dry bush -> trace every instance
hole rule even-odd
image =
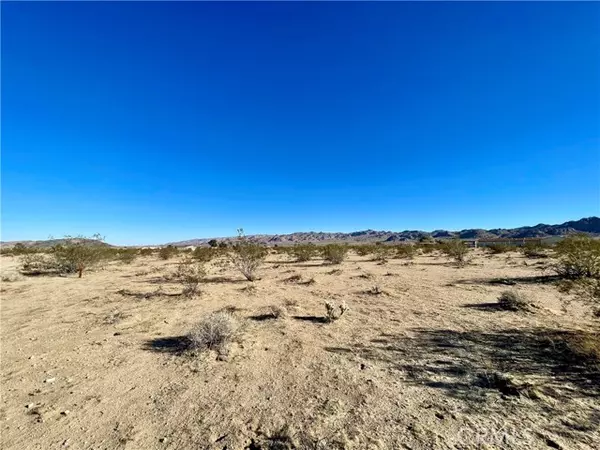
[[[450,258],[456,263],[458,267],[464,267],[468,262],[468,255],[470,250],[467,246],[462,240],[458,239],[453,239],[443,244],[442,250],[446,256]]]
[[[364,292],[371,295],[380,295],[384,293],[384,292],[379,285],[376,284],[371,287],[371,288]]]
[[[391,254],[392,248],[388,246],[380,245],[374,245],[376,246],[372,246],[372,250],[371,252],[373,256],[373,260],[376,261],[383,263],[387,262]]]
[[[257,243],[249,241],[243,234],[243,229],[238,229],[238,240],[232,249],[232,253],[230,255],[230,259],[236,269],[240,271],[248,281],[253,281],[257,280],[256,273],[257,270],[263,262],[267,255],[266,248]]]
[[[145,256],[151,256],[153,255],[155,250],[151,248],[143,248],[139,250],[139,255],[144,257]]]
[[[529,311],[531,308],[531,304],[528,300],[523,294],[516,291],[503,291],[498,299],[498,303],[501,308],[505,310],[514,311]]]
[[[596,318],[600,318],[600,279],[592,278],[581,278],[583,279],[571,280],[564,280],[559,283],[558,287],[561,292],[568,293],[574,295],[576,299],[588,305]],[[564,301],[567,306],[570,302],[570,299],[565,299]]]
[[[211,261],[216,255],[217,250],[211,247],[196,247],[192,253],[192,257],[196,260],[200,262],[206,263]]]
[[[295,274],[283,280],[284,282],[289,283],[297,283],[301,282],[302,278],[303,277],[299,274]]]
[[[577,235],[565,239],[557,244],[555,250],[558,257],[558,261],[553,267],[556,273],[561,277],[568,279],[595,278],[600,280],[600,239],[594,239],[588,236],[582,235]]]
[[[317,252],[316,246],[310,242],[306,244],[295,244],[291,251],[293,255],[296,259],[296,261],[301,262],[309,261],[313,256],[316,256]]]
[[[226,312],[215,312],[207,316],[191,329],[188,335],[188,339],[190,344],[190,348],[194,350],[208,350],[213,349],[220,352],[224,350],[227,344],[233,340],[239,328],[237,320],[230,314]]]
[[[348,250],[348,246],[339,244],[328,244],[323,247],[322,251],[322,255],[325,260],[326,261],[332,264],[341,264],[347,256]]]
[[[369,245],[357,245],[352,247],[355,252],[356,252],[358,256],[366,256],[373,252],[372,251],[373,246]]]
[[[206,272],[203,265],[196,263],[191,259],[186,259],[180,263],[175,273],[175,277],[183,284],[182,294],[187,297],[193,297],[199,293],[199,285],[206,276]]]
[[[600,365],[600,334],[591,332],[577,332],[565,339],[565,343],[573,356],[576,359],[587,364]]]
[[[120,262],[124,264],[131,264],[138,257],[139,253],[137,249],[120,249],[116,255],[116,259]]]
[[[159,259],[166,260],[170,259],[175,256],[180,252],[177,248],[172,245],[166,245],[168,246],[161,247],[158,252]]]
[[[417,247],[411,244],[403,244],[395,247],[395,253],[394,258],[406,258],[411,259],[416,255]],[[428,248],[432,246],[427,246],[427,248]]]
[[[77,272],[79,278],[82,278],[84,270],[92,267],[98,264],[103,260],[109,258],[111,254],[111,250],[102,245],[104,240],[98,233],[92,237],[88,238],[81,236],[74,237],[68,236],[65,237],[66,241],[62,244],[54,247],[53,252],[61,273],[68,273]]]
[[[39,254],[32,254],[24,254],[20,259],[20,264],[19,271],[25,275],[37,275],[59,273],[62,271],[56,259],[53,255]]]
[[[328,301],[325,302],[326,314],[326,321],[330,323],[339,319],[349,309],[344,300],[338,307],[335,303]]]
[[[485,246],[485,250],[489,253],[493,255],[496,254],[500,254],[509,252],[513,249],[511,246],[504,244],[493,244],[486,247]]]

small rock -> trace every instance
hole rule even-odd
[[[364,370],[368,368],[368,366],[366,364],[362,363],[360,365],[360,370]]]
[[[168,438],[167,437],[163,437],[159,439],[159,442],[163,443],[167,443],[168,442]]]
[[[119,336],[123,333],[119,332],[116,332],[112,335],[115,336]]]
[[[61,412],[61,415],[67,416],[66,415],[70,414],[70,411],[69,410],[65,410]]]
[[[29,403],[31,404],[27,404],[25,407],[28,409],[30,409],[34,407],[36,405],[33,403]]]
[[[56,380],[56,378],[54,377],[50,378],[48,378],[44,380],[44,383],[54,383]]]

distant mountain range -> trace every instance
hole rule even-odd
[[[273,235],[255,235],[247,236],[250,240],[268,245],[291,245],[297,243],[331,243],[335,242],[352,243],[397,242],[417,240],[426,237],[440,239],[458,237],[463,239],[486,238],[524,238],[558,236],[576,233],[587,233],[593,235],[600,235],[600,217],[590,217],[557,225],[542,224],[510,229],[467,229],[459,231],[436,230],[431,232],[412,230],[398,232],[369,230],[346,233],[336,232],[298,232],[289,234]],[[169,243],[178,247],[207,245],[211,239],[229,242],[235,241],[235,237],[227,237],[223,238],[212,238],[194,239]]]
[[[273,235],[255,235],[247,236],[250,240],[268,245],[292,245],[298,243],[363,243],[411,241],[426,237],[440,239],[458,237],[463,239],[506,238],[524,238],[558,236],[579,233],[586,233],[596,236],[600,236],[600,217],[590,217],[557,225],[542,224],[510,229],[467,229],[459,231],[436,230],[431,232],[412,230],[398,232],[369,230],[346,233],[336,232],[298,232],[289,234]],[[236,237],[224,237],[222,238],[204,238],[173,242],[163,245],[171,245],[179,247],[208,245],[209,241],[213,239],[220,241],[231,242],[235,241]],[[52,239],[54,240],[0,242],[1,247],[10,247],[20,242],[27,247],[50,247],[65,241],[64,239]],[[98,245],[98,241],[89,242]],[[103,243],[99,245],[109,245]]]

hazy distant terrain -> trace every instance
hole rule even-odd
[[[416,230],[408,230],[399,232],[367,230],[347,233],[329,232],[298,232],[290,234],[272,235],[258,235],[248,236],[252,240],[266,244],[283,244],[331,242],[346,242],[350,243],[371,242],[395,242],[417,240],[423,237],[444,238],[459,237],[463,239],[482,238],[522,238],[556,236],[581,232],[600,235],[600,217],[590,217],[555,225],[541,224],[510,229],[467,229],[459,231],[436,230],[432,232],[428,232]],[[207,244],[212,238],[202,238],[169,243],[175,246],[195,246]],[[220,240],[230,240],[235,238],[228,237],[216,239]]]

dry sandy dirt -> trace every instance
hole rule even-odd
[[[1,445],[3,449],[389,449],[599,449],[600,402],[597,370],[571,361],[561,339],[568,330],[599,331],[583,307],[574,303],[565,310],[556,286],[541,281],[538,261],[515,254],[490,257],[478,252],[473,264],[458,270],[440,256],[418,256],[410,265],[404,260],[391,260],[384,266],[354,254],[340,266],[325,265],[320,259],[298,264],[281,255],[270,255],[260,271],[261,280],[249,283],[223,260],[212,261],[201,294],[193,299],[178,296],[182,286],[164,278],[176,268],[177,260],[162,261],[154,257],[139,258],[130,265],[112,262],[79,278],[73,277],[17,275],[17,258],[1,257],[3,282],[1,288]],[[243,325],[226,358],[218,358],[215,352],[191,353],[182,349],[185,335],[204,315],[228,307]],[[493,304],[506,288],[525,293],[537,307],[530,313],[500,311]],[[335,323],[323,323],[324,301],[346,302],[351,309]],[[489,385],[495,373],[508,374],[523,388],[515,396]],[[274,319],[267,314],[269,305],[285,306],[288,317]],[[315,283],[285,282],[295,273]],[[493,284],[496,278],[514,280],[515,285]],[[377,295],[367,292],[376,284],[384,291]],[[160,285],[163,295],[130,295],[156,292]]]

